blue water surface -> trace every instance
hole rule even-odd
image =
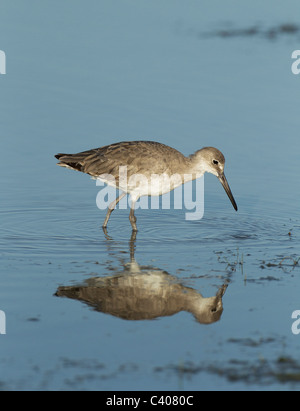
[[[300,75],[292,74],[292,51],[299,49],[300,36],[299,5],[296,0],[259,2],[171,0],[164,1],[104,0],[98,1],[30,2],[2,0],[0,18],[0,48],[6,55],[6,74],[0,74],[0,123],[1,159],[0,163],[1,219],[0,242],[0,308],[6,315],[6,334],[0,334],[0,390],[298,390],[300,378],[300,336],[292,333],[292,312],[300,309],[299,292],[300,287],[299,136]],[[86,175],[57,167],[54,155],[59,152],[77,152],[124,140],[154,140],[174,147],[187,155],[204,146],[216,146],[226,157],[225,172],[239,208],[236,214],[218,180],[212,175],[205,176],[205,211],[202,220],[186,221],[185,210],[136,210],[139,232],[133,241],[127,210],[117,210],[111,215],[107,237],[100,228],[106,213],[96,207],[96,198],[100,188]],[[224,283],[228,286],[222,300],[224,311],[218,322],[201,325],[192,314],[184,309],[173,315],[162,315],[152,319],[126,319],[120,315],[95,309],[95,305],[55,295],[60,287],[80,287],[95,277],[108,283],[113,276],[126,277],[133,253],[140,282],[167,275],[171,285],[179,284],[185,292],[212,298]]]

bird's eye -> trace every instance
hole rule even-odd
[[[220,163],[216,160],[213,160],[213,164],[218,165]]]

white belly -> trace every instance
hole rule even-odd
[[[169,192],[173,190],[177,187],[188,181],[192,180],[192,175],[185,175],[175,174],[170,177],[167,173],[159,174],[153,174],[149,176],[146,176],[142,174],[134,174],[127,177],[127,173],[120,173],[118,185],[113,175],[108,174],[99,176],[98,179],[113,187],[117,188],[125,192],[130,194],[133,198],[137,199],[142,196],[157,196],[162,195]]]

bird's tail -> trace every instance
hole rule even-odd
[[[57,165],[79,171],[83,171],[84,160],[87,154],[83,153],[73,154],[68,154],[60,153],[54,156],[60,161],[57,164]]]

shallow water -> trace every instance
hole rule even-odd
[[[292,333],[292,312],[300,310],[299,291],[300,284],[299,146],[299,77],[291,73],[292,51],[299,48],[299,3],[251,2],[245,7],[219,2],[219,7],[203,2],[138,2],[126,0],[121,2],[66,2],[58,8],[49,1],[42,7],[2,1],[0,21],[0,49],[6,52],[8,73],[0,76],[0,131],[2,159],[0,163],[1,215],[0,248],[0,309],[6,313],[6,335],[0,335],[0,389],[149,390],[251,389],[298,390],[300,386],[300,336]],[[106,237],[100,228],[106,213],[96,208],[97,185],[88,176],[57,167],[53,155],[59,152],[75,152],[119,141],[139,139],[155,140],[175,147],[187,155],[206,145],[217,146],[226,156],[226,175],[239,208],[236,214],[215,176],[205,176],[205,213],[200,221],[185,221],[185,210],[137,210],[139,233],[132,239],[127,209],[112,213]],[[184,303],[176,312],[174,295],[180,290],[193,298],[214,297],[224,284],[228,287],[222,298],[223,311],[216,322],[202,325]],[[102,293],[96,303],[55,295],[63,288],[77,290],[88,283]],[[109,295],[129,293],[128,311],[105,308],[104,288]],[[141,312],[140,301],[149,297],[147,314]],[[126,315],[132,318],[139,313],[141,320],[123,319]],[[160,299],[169,309],[158,309]],[[156,318],[142,319],[153,314]]]

